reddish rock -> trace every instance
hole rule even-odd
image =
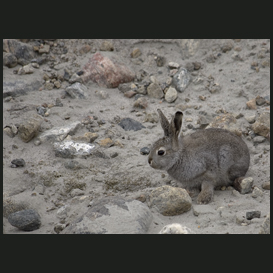
[[[109,58],[103,55],[99,52],[96,52],[88,62],[83,68],[84,73],[81,77],[85,83],[91,80],[97,83],[100,87],[114,88],[118,87],[122,83],[130,82],[134,80],[135,74],[124,64],[114,57]]]

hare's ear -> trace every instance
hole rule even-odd
[[[172,119],[170,128],[172,132],[172,137],[173,135],[176,139],[177,138],[180,132],[182,126],[182,122],[183,114],[181,111],[177,111]]]
[[[159,113],[159,117],[161,125],[161,127],[162,127],[164,131],[164,135],[166,136],[170,136],[171,135],[170,124],[166,117],[165,116],[160,109],[157,109],[158,113]]]

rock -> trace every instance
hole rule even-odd
[[[86,54],[92,49],[90,45],[86,44],[84,45],[80,48],[79,52],[81,55]]]
[[[110,88],[116,88],[122,83],[130,82],[134,80],[135,75],[121,60],[116,57],[118,56],[112,56],[111,59],[103,55],[99,52],[96,52],[88,62],[83,68],[84,74],[81,76],[84,82],[88,82],[90,80],[97,83],[100,86]]]
[[[54,84],[49,80],[47,81],[46,81],[45,85],[45,89],[48,90],[52,90],[54,88]]]
[[[72,123],[69,125],[61,127],[55,127],[42,133],[38,138],[42,143],[46,141],[53,142],[58,142],[62,141],[66,138],[68,134],[72,135],[77,131],[80,126],[81,123],[78,121],[73,123]]]
[[[193,232],[188,228],[177,223],[173,223],[168,225],[167,225],[162,228],[159,232],[159,234],[193,234]]]
[[[14,54],[10,53],[3,53],[3,64],[9,68],[12,68],[16,66],[17,64],[17,59]]]
[[[64,229],[66,226],[66,224],[63,224],[59,223],[54,226],[54,230],[58,235],[63,229],[64,231]]]
[[[261,211],[248,211],[250,212],[246,212],[246,219],[248,220],[252,220],[254,218],[260,218],[261,214]]]
[[[218,58],[212,54],[211,54],[206,57],[206,61],[209,63],[215,63],[215,60]]]
[[[80,217],[61,232],[63,234],[142,234],[147,232],[152,220],[152,214],[147,206],[143,203],[137,200],[128,200],[118,197],[107,197],[109,198],[104,198],[94,201],[88,211]]]
[[[255,100],[256,100],[256,104],[260,106],[266,103],[266,102],[265,98],[258,96],[257,96]]]
[[[150,113],[147,113],[144,119],[144,122],[158,123],[159,119],[158,114],[154,112]]]
[[[137,108],[146,109],[148,106],[148,100],[147,102],[146,98],[142,97],[140,97],[134,102],[133,107]]]
[[[131,58],[135,58],[139,57],[142,53],[139,48],[134,48],[131,53],[131,55],[130,53]]]
[[[84,168],[78,161],[74,160],[69,160],[71,161],[67,161],[64,163],[64,167],[68,169],[76,170]]]
[[[242,135],[242,132],[239,126],[238,124],[237,126],[237,121],[234,115],[230,114],[231,113],[228,113],[221,115],[214,118],[214,120],[205,128],[220,128],[228,130],[237,135],[240,136]]]
[[[18,75],[31,74],[34,72],[34,71],[31,64],[29,64],[24,66],[20,68],[19,67],[18,74]]]
[[[100,50],[103,51],[113,51],[114,49],[112,42],[108,41],[107,42],[106,40],[102,42],[100,46]]]
[[[54,83],[54,85],[58,90],[61,86],[61,85],[60,81],[56,80]]]
[[[25,166],[25,162],[24,159],[20,158],[21,159],[15,159],[10,162],[15,165],[17,166],[15,167],[24,167]]]
[[[190,210],[191,208],[192,202],[191,198],[185,189],[172,187],[170,186],[165,185],[157,188],[152,191],[149,196],[149,207],[156,207],[157,209],[162,215],[167,216],[172,216],[181,214]]]
[[[44,44],[41,44],[39,49],[39,53],[41,54],[45,53],[49,53],[50,49],[50,45],[46,44],[42,45]]]
[[[192,62],[188,62],[187,64],[186,62],[185,68],[186,68],[188,72],[190,72],[194,71],[194,66]]]
[[[104,147],[110,147],[114,145],[114,143],[112,139],[110,138],[106,138],[101,140],[97,143],[101,146]]]
[[[23,210],[9,214],[8,219],[8,220],[11,225],[16,227],[21,230],[26,231],[32,231],[40,228],[41,224],[41,218],[40,216],[35,210],[31,209],[25,209],[27,210]]]
[[[125,97],[130,98],[136,95],[138,93],[132,90],[128,90],[130,91],[126,91],[124,94]]]
[[[72,141],[65,141],[61,142],[55,142],[53,145],[54,150],[55,152],[55,156],[58,157],[68,158],[72,158],[75,156],[87,156],[92,154],[93,150],[95,147],[95,145],[90,143],[80,143]]]
[[[266,138],[262,136],[257,136],[253,138],[253,142],[256,143],[260,143],[264,142]]]
[[[159,84],[157,83],[151,83],[147,88],[147,94],[151,97],[155,98],[160,99],[164,97],[164,94]]]
[[[270,180],[269,182],[265,182],[262,184],[262,188],[266,190],[270,190]]]
[[[256,119],[256,115],[252,115],[250,116],[245,116],[245,118],[250,124],[254,123]]]
[[[175,88],[171,87],[170,86],[165,94],[165,100],[170,103],[174,102],[177,99],[178,95],[178,94]]]
[[[33,115],[33,116],[26,120],[19,126],[18,130],[18,134],[22,141],[24,142],[28,142],[38,134],[43,118],[38,115]]]
[[[118,89],[123,93],[124,93],[131,90],[131,83],[121,83],[120,85],[119,83]]]
[[[242,194],[246,194],[251,192],[252,190],[253,183],[253,179],[252,177],[249,177],[245,178],[239,178],[235,179],[234,184],[234,188]]]
[[[3,51],[5,52],[14,54],[14,55],[17,59],[26,59],[24,60],[29,61],[31,60],[35,57],[35,53],[33,51],[32,46],[18,41],[19,40],[13,39],[3,39]]]
[[[231,58],[235,61],[243,61],[243,59],[240,54],[239,54],[236,52],[234,52],[231,56]]]
[[[157,66],[160,67],[164,66],[165,62],[165,57],[161,56],[156,56],[155,59]]]
[[[256,99],[254,99],[256,98],[252,99],[246,103],[246,104],[249,109],[256,110],[257,108],[256,103]]]
[[[122,119],[120,123],[118,125],[122,127],[125,131],[132,130],[137,131],[142,129],[143,128],[147,128],[141,124],[141,123],[130,118],[125,118],[123,119]]]
[[[228,41],[224,43],[221,48],[222,52],[225,53],[231,50],[232,50],[233,46],[233,45],[232,41]]]
[[[255,134],[257,134],[264,137],[268,137],[268,136],[270,132],[270,113],[268,112],[263,112],[257,119],[256,121],[251,127]]]
[[[261,224],[261,228],[259,234],[270,234],[270,212],[266,217],[262,225]]]
[[[65,205],[61,207],[57,210],[57,217],[61,219],[65,219],[68,215],[68,213],[70,210],[70,205]],[[73,189],[71,192],[74,190],[75,190],[77,189]]]
[[[81,76],[77,74],[79,73],[75,73],[68,79],[70,80],[68,80],[70,84],[77,83],[75,82],[83,83],[83,81],[82,77],[79,77]]]
[[[75,99],[75,98],[84,99],[86,98],[87,87],[84,85],[78,82],[76,82],[71,85],[72,86],[68,86],[65,90],[68,95],[72,98]]]
[[[259,189],[259,188],[255,186],[253,190],[251,195],[253,198],[262,197],[263,195],[263,191]]]
[[[173,62],[169,62],[168,65],[170,69],[177,69],[181,66],[177,63]]]
[[[194,70],[199,70],[200,69],[202,64],[199,62],[193,62],[194,68]]]
[[[185,68],[181,67],[179,69],[173,77],[173,84],[176,90],[180,92],[183,92],[189,84],[191,79],[189,74]]]
[[[18,132],[18,130],[16,126],[12,124],[13,125],[7,126],[5,126],[3,130],[4,130],[4,131],[9,137],[13,138]]]
[[[84,195],[84,191],[79,189],[73,189],[70,193],[70,195],[71,197],[80,196]]]
[[[148,155],[150,153],[150,149],[148,147],[144,147],[140,149],[140,154],[144,155]]]
[[[147,90],[145,86],[143,85],[139,87],[136,91],[138,94],[141,94],[146,95],[147,94]]]

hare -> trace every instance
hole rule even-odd
[[[158,140],[152,145],[148,159],[149,165],[153,168],[167,171],[170,176],[181,182],[188,192],[201,190],[197,197],[197,204],[206,204],[212,201],[215,187],[223,186],[234,185],[234,180],[242,179],[249,167],[250,157],[248,148],[244,141],[239,137],[227,130],[216,128],[211,128],[197,131],[189,135],[179,137],[180,130],[182,125],[183,112],[177,110],[170,123],[159,108],[158,110],[160,121],[164,133],[164,137]]]

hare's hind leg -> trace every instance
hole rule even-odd
[[[213,198],[214,192],[214,186],[212,182],[213,181],[203,181],[201,187],[201,191],[198,196],[197,199],[197,203],[200,204],[207,204],[211,202]]]

